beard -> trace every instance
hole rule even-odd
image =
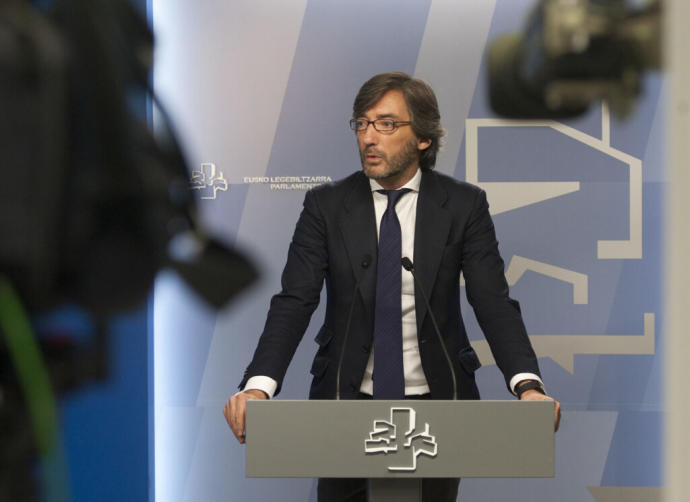
[[[413,164],[419,161],[419,152],[417,148],[417,138],[412,138],[402,149],[390,157],[373,147],[369,147],[364,149],[360,149],[360,160],[365,174],[368,178],[376,180],[385,179],[395,177],[403,173]],[[381,163],[377,166],[371,166],[367,164],[366,154],[374,154],[379,156]]]

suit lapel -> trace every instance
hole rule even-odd
[[[414,260],[415,271],[417,277],[428,297],[431,297],[440,262],[447,240],[451,222],[451,216],[444,207],[447,199],[447,193],[439,183],[435,173],[428,171],[422,171],[422,179],[418,199],[415,229]],[[418,333],[421,333],[421,329],[427,310],[423,296],[419,288],[415,288],[415,307]]]
[[[364,303],[366,315],[369,320],[373,320],[373,308],[375,301],[376,277],[377,241],[374,205],[369,182],[361,171],[356,177],[351,190],[344,200],[344,206],[339,219],[339,223],[348,258],[355,278],[361,277],[359,290]],[[365,270],[362,265],[364,257],[369,257],[369,265]]]

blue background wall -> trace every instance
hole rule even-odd
[[[68,395],[61,401],[63,427],[70,473],[73,501],[143,501],[149,498],[149,485],[148,362],[147,344],[148,310],[145,306],[134,312],[120,316],[109,325],[109,374],[106,382],[93,384]]]

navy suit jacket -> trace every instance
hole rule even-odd
[[[273,297],[263,333],[240,387],[244,387],[248,378],[257,375],[269,376],[278,382],[278,393],[288,366],[318,304],[324,281],[327,289],[327,304],[324,322],[316,338],[318,348],[311,370],[313,377],[310,393],[312,399],[334,399],[337,366],[351,306],[353,313],[340,381],[342,398],[357,398],[373,341],[377,240],[374,206],[368,178],[360,171],[338,182],[318,187],[306,193],[303,210],[297,224],[282,277],[282,291]],[[479,399],[474,373],[481,365],[469,342],[460,311],[459,275],[463,271],[467,296],[506,382],[517,373],[528,372],[539,375],[538,364],[523,323],[518,302],[508,297],[508,288],[485,193],[477,187],[429,170],[423,170],[417,205],[414,251],[415,272],[428,297],[455,368],[459,399]],[[452,398],[452,378],[420,290],[415,287],[415,304],[420,356],[433,399]],[[361,283],[355,295],[357,277]],[[368,257],[370,266],[361,265]]]

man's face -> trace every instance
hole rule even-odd
[[[367,177],[377,180],[385,188],[391,189],[398,188],[413,177],[418,167],[419,157],[419,152],[429,146],[430,142],[418,140],[410,125],[402,125],[391,133],[382,133],[375,130],[371,123],[366,130],[357,133],[357,138],[363,170]],[[384,94],[380,100],[361,117],[370,121],[378,119],[391,119],[395,121],[408,122],[410,117],[402,92],[398,90],[391,90]]]

